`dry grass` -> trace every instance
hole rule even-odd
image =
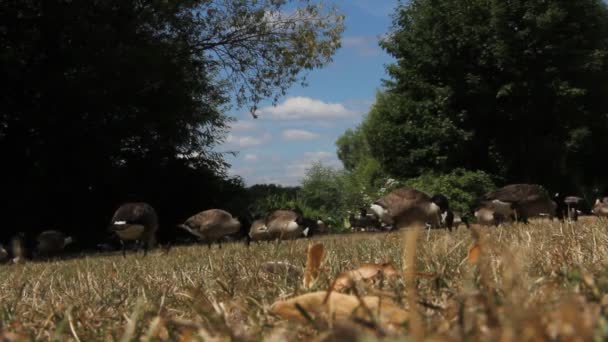
[[[309,240],[254,244],[248,249],[242,244],[226,244],[222,249],[199,246],[174,248],[167,255],[158,249],[145,258],[139,254],[84,257],[80,259],[0,266],[0,335],[18,340],[223,340],[287,340],[292,339],[348,340],[397,339],[411,334],[431,340],[533,340],[550,339],[573,340],[605,340],[608,336],[608,228],[605,222],[585,220],[576,224],[537,222],[481,230],[474,234],[463,228],[453,233],[445,231],[420,232],[417,237],[415,264],[405,267],[406,280],[380,282],[373,287],[360,284],[353,289],[356,296],[380,296],[408,311],[415,320],[387,330],[369,309],[369,319],[354,318],[326,322],[304,312],[305,323],[287,322],[272,314],[269,309],[276,300],[327,289],[335,275],[366,263],[393,262],[399,271],[404,269],[403,261],[412,260],[403,233],[338,235],[320,237],[313,239],[323,243],[326,255],[318,280],[308,289],[304,289],[298,272],[263,272],[260,266],[267,261],[284,261],[303,269]],[[475,242],[478,257],[475,263],[467,262],[467,253]]]

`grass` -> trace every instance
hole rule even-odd
[[[325,245],[326,257],[320,277],[311,289],[303,289],[301,277],[287,272],[272,274],[261,272],[261,265],[268,261],[286,261],[298,267],[304,267],[309,240],[254,244],[248,249],[242,244],[226,244],[220,249],[195,246],[173,248],[166,254],[158,248],[143,259],[142,254],[86,256],[76,259],[0,266],[0,335],[18,340],[70,340],[83,341],[106,340],[279,340],[300,339],[347,340],[355,337],[361,340],[398,339],[406,335],[433,340],[605,340],[608,335],[608,227],[605,221],[583,220],[577,223],[539,222],[470,231],[464,228],[452,233],[445,231],[420,232],[415,243],[415,273],[406,270],[407,278],[383,282],[376,287],[356,286],[356,295],[381,294],[412,313],[409,323],[387,330],[376,324],[365,324],[359,321],[325,324],[312,317],[308,323],[287,322],[269,311],[275,300],[326,289],[337,274],[354,268],[363,263],[392,261],[399,270],[403,269],[403,260],[414,259],[404,250],[406,233],[374,234],[350,234],[314,237]],[[466,259],[469,248],[477,244],[480,257],[474,265]]]

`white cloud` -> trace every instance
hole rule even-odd
[[[339,118],[343,118],[351,116],[356,113],[348,109],[342,103],[327,103],[320,100],[299,96],[289,98],[282,103],[274,107],[270,106],[262,108],[259,112],[261,117],[265,117],[278,120],[318,119]]]
[[[229,134],[226,138],[226,145],[230,146],[243,148],[248,147],[257,146],[265,143],[269,141],[272,137],[269,133],[265,133],[259,136],[240,136]]]
[[[295,129],[287,129],[283,131],[281,135],[284,140],[296,141],[300,141],[313,140],[317,139],[321,136],[319,134],[305,130]]]
[[[322,163],[323,165],[335,168],[339,168],[341,165],[335,154],[335,153],[324,151],[318,151],[316,152],[305,152],[302,157],[293,161],[286,166],[287,172],[285,176],[285,181],[290,184],[298,184],[305,175],[308,169],[310,169],[313,164],[318,163]]]
[[[355,50],[359,56],[367,57],[371,57],[380,55],[381,50],[378,44],[380,38],[372,36],[351,36],[342,38],[342,45],[343,47]]]
[[[324,151],[319,151],[317,152],[305,152],[304,155],[304,159],[310,161],[314,162],[317,161],[322,161],[330,159],[335,156],[335,154],[330,152]]]
[[[232,132],[236,132],[249,131],[255,129],[257,125],[253,121],[249,121],[238,120],[233,122],[230,125],[230,131]]]
[[[246,161],[250,161],[254,162],[258,160],[258,156],[255,154],[245,154],[244,159]]]

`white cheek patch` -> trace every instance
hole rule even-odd
[[[447,211],[445,212],[440,215],[441,217],[441,221],[444,222],[445,222],[446,219],[448,215],[448,212]]]
[[[112,224],[117,225],[125,225],[126,223],[126,221],[116,221]]]
[[[302,234],[306,237],[307,237],[310,229],[308,226],[307,228],[303,230]]]
[[[385,209],[381,206],[377,204],[372,204],[370,208],[371,210],[372,211],[380,218],[387,214],[387,210]]]
[[[317,225],[321,225],[325,223],[321,220],[318,220],[317,223]]]

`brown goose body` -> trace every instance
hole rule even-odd
[[[265,223],[265,219],[258,219],[253,222],[250,230],[249,235],[252,241],[264,241],[271,240],[272,238],[268,231],[268,229]]]
[[[441,209],[437,204],[433,202],[428,194],[411,188],[400,188],[384,196],[372,204],[371,209],[383,223],[393,225],[397,228],[402,228],[412,226],[422,226],[429,224],[432,226],[441,226]]]
[[[608,217],[608,198],[599,199],[598,197],[592,209],[592,213],[597,216],[604,217]]]
[[[238,219],[234,218],[231,214],[226,211],[219,209],[210,209],[201,212],[187,219],[180,227],[188,231],[202,240],[209,242],[215,241],[225,236],[239,232],[241,225]]]
[[[0,244],[0,262],[4,262],[4,261],[8,260],[8,253],[6,249]]]
[[[147,250],[154,244],[158,227],[158,217],[153,207],[147,203],[141,202],[130,202],[122,205],[117,209],[112,218],[110,225],[110,230],[114,232],[119,238],[123,246],[123,257],[126,253],[124,241],[143,241],[144,245],[144,255],[147,254]]]
[[[290,210],[279,209],[270,212],[266,218],[265,223],[266,226],[271,239],[294,239],[306,235],[305,227],[297,222],[302,219],[302,215]]]
[[[535,184],[511,184],[486,194],[481,199],[481,203],[480,207],[487,207],[504,216],[508,217],[515,215],[520,219],[524,221],[531,217],[546,216],[553,218],[556,213],[557,204],[551,198],[548,193],[542,186]]]
[[[53,230],[47,230],[49,231],[44,231],[38,235],[37,240],[37,250],[39,254],[45,255],[49,255],[58,253],[62,251],[66,246],[72,242],[72,238],[68,236],[61,232]]]

